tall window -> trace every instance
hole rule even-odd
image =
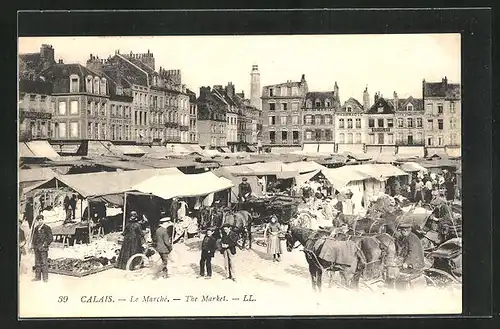
[[[442,146],[443,144],[443,137],[442,136],[438,136],[438,146]]]
[[[456,129],[456,119],[454,118],[450,118],[450,129]]]
[[[315,118],[315,125],[321,125],[322,121],[321,123],[322,120],[320,119],[323,118],[319,115],[316,115]]]
[[[407,144],[409,145],[413,145],[413,134],[412,136],[411,134],[407,136]]]
[[[361,144],[361,133],[356,133],[355,138],[355,142],[359,144],[360,142]]]
[[[433,138],[432,136],[428,136],[427,139],[427,145],[429,146],[433,146]]]
[[[384,144],[384,135],[383,133],[379,133],[378,136],[378,144]]]
[[[429,114],[433,114],[433,104],[431,103],[429,104],[427,104],[426,107],[426,112]]]
[[[77,122],[71,122],[70,125],[70,137],[73,138],[77,138],[79,137],[79,133],[78,131],[79,123]]]
[[[345,135],[344,133],[340,133],[339,136],[339,143],[345,143]]]
[[[104,78],[102,78],[100,82],[100,93],[104,95],[106,94],[107,87],[106,86],[106,79]]]
[[[438,119],[438,128],[439,130],[443,130],[443,119]]]
[[[282,87],[280,88],[281,90],[281,96],[288,96],[288,88],[286,87]]]
[[[403,135],[402,133],[398,133],[396,137],[396,141],[399,142],[403,142]]]
[[[313,124],[312,123],[312,115],[306,115],[305,118],[305,123],[309,125]]]
[[[312,140],[312,131],[308,130],[305,132],[305,139],[308,140]]]
[[[407,118],[407,124],[408,128],[413,128],[413,118]]]
[[[361,128],[361,118],[356,118],[355,121],[356,128]]]
[[[423,126],[423,122],[422,118],[417,118],[416,120],[416,124],[417,128],[422,128]]]
[[[291,109],[293,110],[291,111],[298,111],[298,105],[300,104],[296,103],[292,103]]]
[[[416,135],[416,142],[418,143],[422,143],[423,139],[423,134],[420,132],[419,131]]]
[[[281,133],[281,137],[282,141],[287,141],[288,139],[288,132],[286,131],[282,131]]]
[[[428,119],[427,124],[427,129],[429,130],[433,130],[433,119]]]
[[[344,119],[342,118],[340,119],[339,120],[339,128],[344,128]]]
[[[438,105],[438,114],[443,114],[443,105],[444,104],[440,103]]]
[[[276,107],[276,104],[274,103],[269,103],[269,110],[271,111],[275,111]]]
[[[332,115],[325,115],[325,124],[331,124],[332,119],[331,116]]]
[[[281,103],[281,109],[282,111],[286,111],[287,109],[287,103]]]
[[[456,106],[455,102],[451,102],[449,103],[450,113],[455,113],[456,109],[455,104]]]
[[[348,133],[347,136],[347,142],[348,144],[352,144],[353,142],[353,135],[352,133]]]
[[[270,131],[269,134],[270,141],[275,141],[276,137],[276,132],[274,131]]]
[[[374,128],[375,126],[375,120],[373,119],[369,119],[368,122],[368,127],[370,128]]]
[[[292,137],[294,141],[298,141],[299,137],[299,131],[293,131],[292,133]]]
[[[388,139],[388,144],[394,144],[394,136],[393,134],[389,134],[387,135]]]
[[[58,106],[59,112],[58,110],[59,115],[66,115],[66,102],[64,101],[60,101],[58,105]]]
[[[455,145],[459,144],[457,142],[457,138],[456,134],[452,133],[451,135],[450,133],[450,143],[451,145]]]
[[[281,125],[286,125],[287,123],[287,118],[286,116],[282,116],[281,115],[280,120]]]
[[[368,136],[369,140],[369,144],[375,144],[375,134],[369,134]]]
[[[384,119],[378,119],[378,126],[379,128],[383,128],[384,126]]]
[[[79,102],[75,100],[76,101],[71,101],[70,104],[70,114],[75,115],[79,113],[78,110],[78,108]]]
[[[298,121],[299,117],[297,115],[293,115],[295,116],[292,116],[292,124],[294,125],[298,125],[299,123],[299,119]]]
[[[99,94],[100,92],[100,79],[97,77],[95,77],[94,80],[94,88],[93,93],[95,94]]]
[[[87,135],[88,139],[92,139],[93,131],[93,125],[92,123],[88,123],[87,130]]]
[[[391,117],[390,119],[387,119],[387,125],[389,128],[393,128],[394,126],[394,121]]]
[[[58,126],[59,138],[63,138],[67,137],[66,123],[62,122],[58,124]]]
[[[275,116],[269,116],[269,125],[275,125]]]

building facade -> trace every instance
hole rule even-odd
[[[19,137],[21,141],[36,139],[50,139],[52,136],[52,117],[55,111],[55,101],[52,96],[53,85],[40,79],[34,78],[37,80],[19,80]]]
[[[105,60],[99,58],[91,54],[86,66],[93,70],[104,74],[110,79],[121,83],[124,93],[133,97],[131,118],[132,122],[130,129],[133,141],[141,143],[172,143],[189,142],[189,98],[185,87],[182,83],[180,70],[166,70],[160,67],[159,71],[155,71],[155,59],[153,53],[148,52],[140,54],[121,54],[117,50],[114,55]]]
[[[335,132],[336,150],[338,153],[349,152],[359,153],[364,152],[364,148],[366,141],[366,134],[367,128],[365,110],[364,106],[360,104],[360,102],[351,97],[343,105],[336,113],[335,120]]]
[[[334,153],[335,151],[335,114],[340,108],[340,101],[337,84],[335,83],[334,92],[308,92],[303,103],[301,116],[303,120],[298,120],[299,125],[302,124],[303,148],[306,151]],[[298,136],[292,136],[295,141]],[[294,123],[292,116],[292,124]]]
[[[189,108],[190,106],[189,115],[189,142],[194,144],[198,143],[197,112],[198,112],[197,108],[197,104],[196,95],[195,93],[188,89],[187,88],[187,93],[189,97]]]
[[[460,155],[461,139],[461,89],[460,84],[448,83],[447,76],[440,82],[429,82],[423,81],[423,100],[425,111],[425,125],[424,130],[425,142],[427,149],[427,153],[446,153],[453,156]]]
[[[386,153],[395,154],[395,135],[394,137],[395,129],[394,124],[395,116],[394,106],[377,92],[374,98],[374,103],[366,113],[367,128],[366,133],[366,144],[365,151],[368,153]]]
[[[226,117],[227,107],[213,91],[210,86],[200,88],[200,95],[197,100],[198,114],[198,135],[199,145],[205,148],[212,149],[220,147],[227,147]]]
[[[263,122],[262,126],[263,132],[263,146],[271,150],[280,148],[285,149],[301,149],[302,139],[302,130],[300,121],[301,115],[301,108],[308,92],[308,86],[304,75],[303,74],[301,80],[294,82],[290,80],[284,83],[273,85],[264,86],[262,90],[262,116]]]

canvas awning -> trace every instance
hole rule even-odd
[[[318,152],[321,153],[334,153],[335,144],[319,144],[319,147]]]
[[[114,155],[110,148],[113,145],[109,142],[93,141],[88,141],[88,146],[87,155],[91,156],[92,155],[100,156],[105,155]]]
[[[232,188],[234,185],[231,181],[223,177],[218,177],[210,171],[202,174],[180,175],[163,175],[151,178],[133,186],[129,191],[137,191],[154,195],[164,199],[170,199],[174,197],[189,197],[202,196]]]
[[[319,164],[313,161],[298,161],[300,162],[296,162],[288,163],[286,164],[288,169],[290,170],[297,171],[302,174],[303,173],[311,172],[312,171],[325,169],[326,167]]]
[[[257,148],[254,146],[250,145],[246,147],[248,148],[247,149],[251,152],[258,152]]]
[[[104,172],[69,175],[58,175],[51,179],[26,189],[25,193],[40,188],[52,188],[58,185],[65,185],[86,198],[91,197],[116,194],[121,194],[128,190],[133,186],[150,178],[158,175],[167,176],[177,176],[184,175],[181,171],[176,168],[165,168],[161,169],[148,169],[118,172]],[[58,181],[56,185],[56,180]]]
[[[400,176],[404,176],[408,174],[407,173],[390,164],[364,164],[360,165],[356,165],[356,170],[377,179],[381,180],[384,178]]]
[[[35,155],[29,148],[26,144],[27,143],[18,143],[18,154],[20,158],[27,157],[36,157]]]
[[[419,164],[415,162],[406,162],[402,164],[400,168],[404,171],[407,172],[421,172],[419,171],[427,172],[427,169]]]
[[[26,143],[27,146],[35,156],[39,157],[52,158],[57,158],[60,156],[59,155],[52,147],[47,141],[31,141]]]
[[[304,144],[302,149],[304,152],[313,153],[317,153],[318,151],[318,145],[316,144]]]
[[[32,169],[23,169],[19,170],[19,183],[28,182],[41,181],[45,181],[52,178],[56,176],[56,174],[52,169],[46,168],[36,168]]]
[[[368,179],[372,179],[372,176],[362,172],[357,171],[354,167],[358,166],[344,166],[337,168],[329,169],[325,169],[321,171],[325,177],[336,190],[340,190],[347,186],[350,182],[355,181],[362,181]]]
[[[115,150],[124,155],[143,155],[147,153],[146,151],[145,151],[140,147],[136,145],[115,145],[110,149],[114,151],[116,151]]]
[[[279,179],[287,179],[294,178],[300,175],[301,174],[297,171],[282,171],[276,173],[276,178]]]
[[[275,175],[280,172],[287,171],[291,171],[287,165],[280,161],[270,161],[272,162],[257,163],[244,165],[251,170],[251,174],[256,175]]]
[[[302,186],[303,184],[311,179],[319,173],[322,171],[318,169],[311,172],[306,173],[302,174],[296,176],[295,179],[297,186]]]

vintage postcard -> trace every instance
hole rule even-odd
[[[386,34],[382,35],[322,35],[83,37],[22,37],[18,38],[19,268],[19,318],[260,316],[461,314],[462,308],[461,38],[459,34]]]

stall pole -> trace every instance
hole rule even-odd
[[[83,199],[80,199],[80,220],[84,219],[82,218],[83,216]]]
[[[92,238],[91,225],[91,200],[87,198],[88,204],[88,225],[89,239],[89,243],[90,243]]]
[[[127,192],[124,192],[124,197],[123,214],[122,229],[122,233],[124,231],[126,219],[127,203]]]

